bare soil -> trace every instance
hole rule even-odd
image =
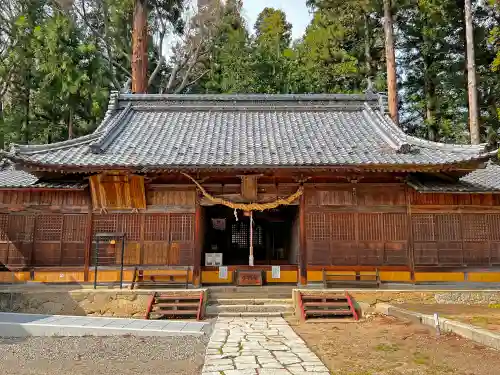
[[[334,375],[444,375],[448,374],[459,375],[492,375],[500,366],[500,352],[480,345],[451,334],[436,335],[432,328],[384,316],[374,316],[364,321],[356,322],[342,322],[300,323],[294,319],[290,321],[292,328],[305,340],[307,344],[321,359],[327,365]]]
[[[430,315],[437,313],[443,317],[459,321],[470,324],[496,332],[500,332],[500,305],[468,305],[450,304],[432,305],[410,304],[402,304],[396,306],[406,309]]]

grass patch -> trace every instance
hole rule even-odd
[[[478,317],[472,317],[471,322],[471,324],[483,327],[487,327],[489,323],[488,318],[486,317],[476,316]]]
[[[419,365],[425,365],[429,363],[430,357],[426,354],[419,352],[415,352],[414,355],[413,362]]]
[[[489,304],[489,306],[487,307],[494,309],[500,309],[500,303],[496,303],[498,304]]]
[[[395,352],[399,350],[399,348],[397,345],[393,344],[386,344],[382,343],[375,346],[375,350],[377,351],[386,352]]]

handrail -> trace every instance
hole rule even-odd
[[[145,319],[148,320],[149,320],[149,316],[152,310],[153,305],[155,300],[156,294],[156,292],[153,292],[148,301],[148,304],[146,310]]]
[[[359,317],[354,307],[353,302],[351,298],[351,297],[347,291],[345,291],[345,294],[348,304],[353,315],[354,320],[359,320]]]

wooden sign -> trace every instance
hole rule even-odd
[[[262,272],[260,271],[239,271],[238,273],[237,284],[239,285],[254,286],[258,286],[262,285]]]

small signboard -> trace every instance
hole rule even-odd
[[[219,279],[227,279],[228,277],[228,267],[226,266],[220,266],[219,269]]]
[[[223,263],[223,254],[221,253],[205,253],[205,265],[208,266],[221,266]]]
[[[272,266],[272,278],[275,279],[280,279],[280,266]]]
[[[258,286],[262,285],[262,272],[260,271],[239,271],[237,281],[238,285],[249,285]]]

